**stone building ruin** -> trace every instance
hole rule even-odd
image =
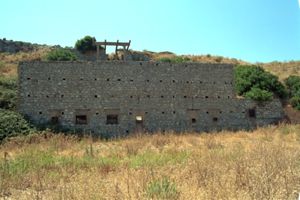
[[[186,63],[139,62],[131,61],[114,61],[80,62],[24,62],[19,65],[19,111],[38,124],[48,123],[61,125],[63,127],[73,130],[79,129],[96,134],[123,135],[137,131],[154,132],[159,131],[163,132],[172,130],[176,132],[193,131],[197,132],[227,129],[235,130],[244,129],[249,129],[277,122],[283,118],[283,109],[278,99],[259,104],[251,100],[237,98],[234,91],[233,66],[228,64]]]

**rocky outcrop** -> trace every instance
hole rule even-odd
[[[0,39],[0,52],[14,53],[21,52],[28,52],[36,50],[41,47],[45,47],[47,45],[31,44],[33,43],[23,42],[19,41],[7,40],[4,38],[2,39]]]

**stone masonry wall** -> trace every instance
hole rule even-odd
[[[177,132],[186,131],[205,131],[227,129],[247,129],[278,122],[284,116],[281,104],[278,99],[261,104],[248,100],[235,98],[233,82],[233,65],[223,64],[187,63],[174,64],[154,62],[106,61],[102,62],[35,62],[21,63],[19,67],[19,111],[23,114],[28,116],[37,123],[48,123],[55,117],[62,126],[72,129],[81,129],[99,134],[121,135],[142,130],[151,132],[172,130]],[[87,124],[76,124],[77,116],[86,116]],[[108,119],[111,114],[117,117],[117,124],[109,124]]]

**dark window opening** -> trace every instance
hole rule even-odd
[[[97,78],[93,79],[96,81],[97,81]]]
[[[61,112],[62,115],[64,115],[64,112]]]
[[[175,83],[177,81],[174,80],[171,82]]]
[[[129,133],[129,130],[126,130],[126,133]]]
[[[228,96],[228,100],[230,97],[231,96]]]
[[[80,78],[81,82],[83,79],[84,78]]]
[[[97,96],[99,95],[94,95],[95,98],[99,97]]]
[[[117,81],[121,81],[121,79],[117,79]]]
[[[142,63],[140,62],[141,67],[142,65]]]
[[[191,122],[192,120],[192,124],[195,124],[196,123],[196,119],[194,118],[192,118]]]
[[[206,99],[208,99],[208,96],[205,96]]]
[[[160,64],[156,63],[156,67],[157,66]]]
[[[162,82],[162,80],[159,81]]]
[[[175,98],[175,96],[172,97]]]
[[[62,80],[66,80],[64,77]]]
[[[40,114],[42,114],[41,110],[39,113]]]
[[[149,82],[149,80],[146,80],[146,82]]]
[[[165,112],[162,112],[162,114],[165,114]]]
[[[130,98],[133,98],[133,96],[130,96]]]
[[[133,82],[132,78],[130,81],[131,82]]]
[[[218,96],[218,99],[220,99],[220,96]]]
[[[147,98],[150,98],[150,95],[147,95]]]
[[[107,77],[106,81],[110,81],[109,77],[108,79]]]
[[[189,81],[186,81],[186,83],[189,83]]]
[[[145,113],[146,114],[148,114],[147,110]]]
[[[46,95],[47,98],[49,98],[49,95]]]
[[[184,96],[184,98],[187,98],[187,96]]]
[[[96,115],[99,115],[98,111],[97,113],[96,111]]]
[[[201,84],[204,82],[200,81],[200,85]]]
[[[110,114],[112,115],[107,115],[106,122],[106,124],[118,124],[118,115],[116,115]]]
[[[216,118],[215,116],[213,119],[214,122],[217,122],[218,120],[217,116]]]
[[[176,114],[176,111],[173,111],[173,114]]]
[[[30,97],[30,94],[26,95],[29,97]]]
[[[49,80],[51,80],[50,76],[48,79]]]
[[[254,118],[256,118],[256,110],[254,109],[249,109],[248,112],[249,117]]]
[[[87,116],[85,115],[76,115],[76,124],[83,125],[83,124],[87,124]]]
[[[209,114],[208,110],[206,113]]]
[[[219,111],[220,114],[222,114],[222,111]]]
[[[50,119],[51,124],[58,124],[59,122],[59,117],[55,116],[51,117],[51,121]]]
[[[65,97],[63,96],[65,95],[61,95],[61,98]]]
[[[27,80],[31,80],[31,78],[27,78]]]
[[[129,112],[129,115],[132,115],[132,112]]]
[[[164,98],[163,94],[161,97],[162,98]]]

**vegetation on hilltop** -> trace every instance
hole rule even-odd
[[[62,49],[63,48],[59,49],[56,49],[49,52],[46,56],[46,60],[51,61],[73,61],[77,60],[77,58],[76,54],[71,51],[72,50],[66,49]]]
[[[95,43],[96,41],[95,37],[87,36],[84,37],[84,38],[77,40],[77,42],[75,44],[75,48],[82,53],[84,53],[88,51],[95,51],[96,49]]]

